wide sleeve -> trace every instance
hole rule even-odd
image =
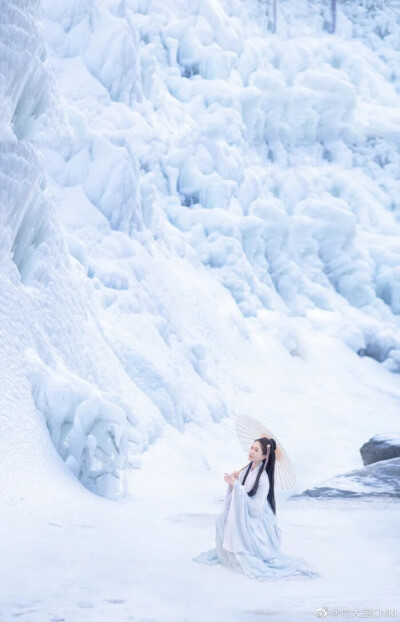
[[[223,513],[229,510],[230,503],[231,501],[232,492],[232,488],[228,483],[224,501]]]
[[[256,494],[252,497],[248,496],[246,488],[242,485],[240,481],[236,481],[232,490],[229,512],[227,518],[223,546],[227,550],[233,552],[244,551],[248,551],[249,547],[246,543],[248,539],[249,529],[254,521],[261,517],[266,503],[269,487],[269,482],[267,474],[261,477]]]
[[[242,488],[246,494],[245,499],[249,511],[249,515],[253,518],[258,518],[263,513],[266,502],[267,504],[267,500],[269,489],[269,482],[268,475],[263,475],[260,479],[256,493],[253,497],[249,497],[243,485]]]
[[[232,494],[233,487],[229,484],[228,483],[225,495],[224,502],[223,512],[227,512],[229,510]],[[239,475],[239,479],[236,481],[243,481],[244,474],[243,470]]]

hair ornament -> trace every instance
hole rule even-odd
[[[265,467],[268,463],[270,453],[271,445],[269,442],[267,446],[267,451],[266,460]]]

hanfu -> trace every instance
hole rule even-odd
[[[312,578],[321,576],[308,568],[304,560],[300,558],[285,555],[280,551],[281,541],[281,531],[277,523],[275,515],[267,498],[269,490],[269,480],[267,472],[263,469],[257,491],[252,497],[247,494],[253,486],[259,469],[264,467],[262,463],[259,467],[249,471],[244,486],[243,482],[246,469],[242,471],[233,486],[229,485],[226,492],[223,511],[217,518],[216,525],[216,545],[214,549],[200,554],[193,561],[210,565],[219,563],[233,570],[258,580],[273,580],[288,577],[294,575],[306,575]]]

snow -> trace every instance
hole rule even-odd
[[[278,519],[283,530],[283,550],[291,554],[302,555],[323,574],[319,580],[294,577],[275,582],[257,582],[231,572],[220,566],[201,566],[191,561],[191,557],[213,544],[215,515],[222,507],[224,493],[223,466],[238,466],[239,455],[236,446],[227,451],[226,440],[233,432],[233,425],[219,424],[208,429],[191,423],[184,435],[167,425],[162,438],[143,458],[143,469],[132,473],[132,494],[120,504],[89,495],[81,488],[77,507],[62,507],[56,497],[51,509],[8,506],[2,516],[2,558],[7,560],[7,574],[2,577],[1,590],[5,619],[13,619],[17,615],[32,622],[47,620],[86,620],[90,622],[102,619],[146,621],[155,620],[235,621],[262,620],[268,615],[277,620],[309,620],[320,607],[398,609],[397,529],[399,505],[379,502],[283,501],[281,492],[277,497]],[[15,576],[26,577],[23,594]],[[368,557],[364,552],[368,541]]]
[[[218,567],[202,568],[190,561],[196,554],[213,546],[214,522],[224,495],[223,471],[244,466],[244,456],[234,437],[233,418],[237,413],[250,413],[276,432],[296,467],[296,494],[362,466],[358,448],[372,436],[393,437],[398,427],[400,353],[399,132],[399,23],[393,2],[337,3],[337,34],[329,35],[329,14],[318,1],[278,2],[277,34],[270,34],[265,4],[254,0],[56,0],[5,0],[0,17],[0,347],[0,503],[2,576],[0,594],[4,619],[47,620],[238,620],[309,620],[318,607],[398,607],[398,503],[391,500],[292,500],[282,491],[276,499],[286,554],[302,556],[323,576],[318,581],[286,580],[273,585],[259,584]]]

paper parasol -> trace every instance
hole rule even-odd
[[[255,439],[263,437],[273,438],[276,443],[276,456],[274,480],[276,485],[283,489],[290,489],[294,488],[296,480],[295,472],[292,464],[284,448],[275,435],[267,428],[257,420],[247,415],[240,415],[235,418],[235,427],[239,441],[243,448],[247,453]]]

